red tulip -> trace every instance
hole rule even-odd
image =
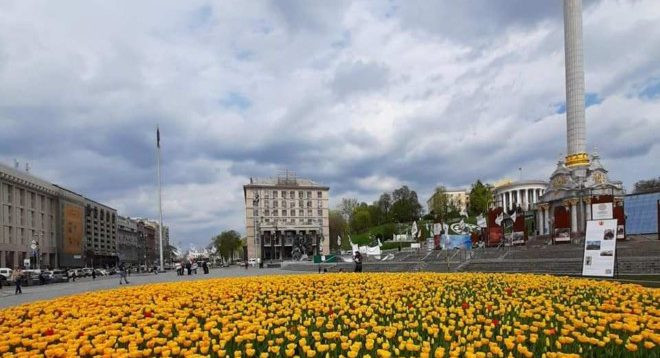
[[[52,336],[54,334],[54,330],[52,328],[48,328],[44,333],[45,336]]]
[[[495,326],[497,326],[499,324],[499,320],[497,319],[493,319],[492,321],[492,325]]]
[[[463,302],[461,307],[464,309],[464,310],[469,308],[469,304],[467,302]]]

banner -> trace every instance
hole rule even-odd
[[[63,229],[62,252],[68,254],[82,254],[83,242],[84,209],[81,206],[69,204],[63,204]]]
[[[471,236],[469,235],[443,235],[442,240],[442,249],[447,250],[458,248],[471,249],[472,245]]]
[[[584,256],[582,276],[596,276],[613,277],[615,260],[617,219],[611,219],[609,220],[591,220],[587,221]]]
[[[516,245],[525,244],[525,241],[524,232],[513,232],[505,234],[505,246],[511,246]]]
[[[607,203],[598,203],[592,204],[592,220],[598,220],[613,219],[613,207],[611,202]]]

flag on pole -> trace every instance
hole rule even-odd
[[[516,221],[517,216],[517,212],[515,210],[514,213],[510,216],[513,222],[515,223]]]
[[[504,218],[503,216],[503,212],[501,213],[496,217],[495,222],[498,226],[501,226],[501,222],[502,222]]]
[[[339,234],[337,238],[337,243],[338,247],[341,247],[341,238]]]
[[[157,127],[157,148],[160,148],[160,136],[159,127]]]

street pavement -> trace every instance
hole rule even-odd
[[[36,286],[22,286],[23,294],[14,295],[15,286],[3,286],[0,290],[0,309],[40,300],[45,300],[63,296],[93,291],[115,288],[124,286],[119,284],[119,275],[103,277],[98,277],[94,280],[90,278],[79,278],[74,281]],[[182,282],[212,278],[291,274],[295,274],[297,272],[281,270],[277,268],[266,268],[260,269],[251,267],[247,269],[236,266],[225,268],[217,268],[211,269],[208,275],[203,274],[200,268],[198,274],[177,276],[175,271],[156,274],[133,274],[128,277],[129,286],[163,282]]]

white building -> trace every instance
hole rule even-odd
[[[546,191],[548,184],[546,181],[538,180],[522,180],[524,181],[510,182],[506,182],[494,188],[493,193],[494,197],[493,204],[494,207],[501,207],[508,211],[513,209],[519,207],[526,211],[533,209],[533,205],[537,203],[539,199]]]
[[[293,173],[288,172],[275,178],[261,179],[250,179],[250,183],[244,186],[244,195],[246,212],[247,258],[259,258],[263,260],[281,260],[294,259],[301,254],[311,255],[317,253],[329,253],[330,248],[328,211],[329,187],[320,185],[310,180],[297,178]]]

